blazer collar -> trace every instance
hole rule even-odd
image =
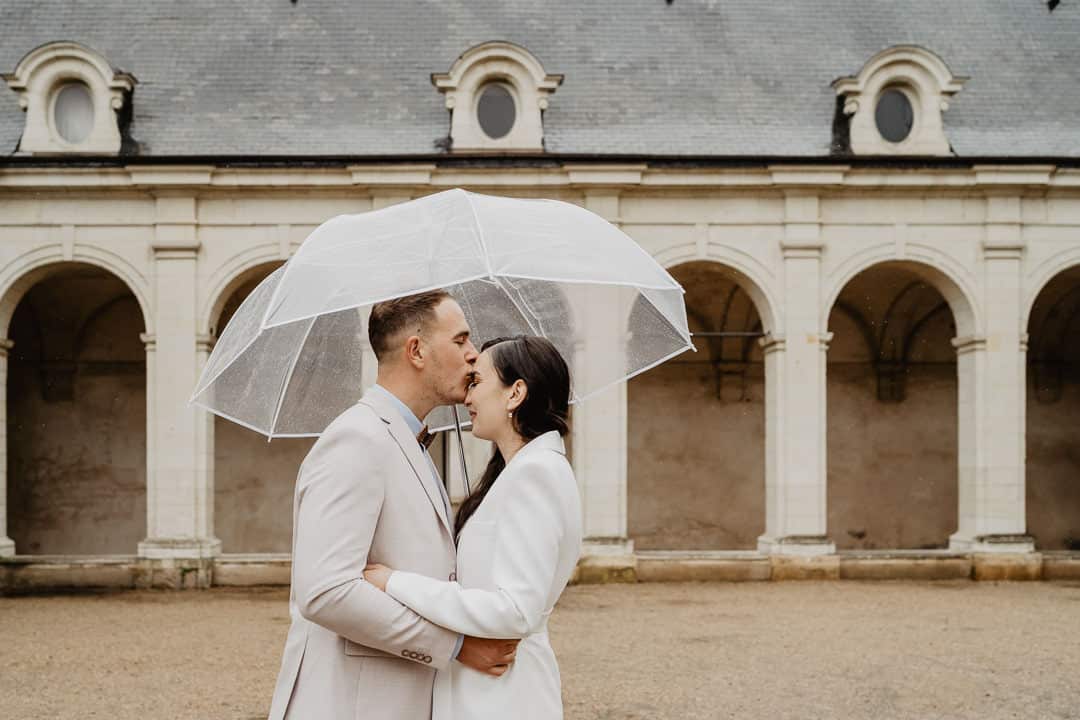
[[[398,410],[390,400],[381,393],[366,393],[359,402],[372,408],[376,413],[388,426],[389,432],[402,451],[418,480],[421,484],[446,532],[453,538],[453,532],[446,513],[440,489],[432,485],[439,482],[439,478],[432,476],[428,462],[416,437],[410,430]],[[431,481],[425,481],[426,476]]]
[[[553,430],[540,435],[526,443],[514,456],[515,459],[520,456],[533,453],[542,450],[551,450],[566,455],[565,445],[562,437],[558,432]]]

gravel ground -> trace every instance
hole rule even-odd
[[[551,621],[552,642],[560,658],[568,720],[601,720],[751,718],[1080,718],[1080,584],[832,583],[674,584],[583,586],[569,588]],[[216,590],[198,593],[137,592],[101,595],[0,598],[0,718],[212,719],[265,717],[287,627],[287,593],[283,590]]]

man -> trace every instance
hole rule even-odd
[[[368,335],[378,361],[378,384],[328,426],[301,465],[294,497],[293,563],[290,602],[291,625],[269,716],[270,720],[376,719],[429,720],[434,673],[455,660],[482,672],[500,676],[513,660],[517,642],[463,637],[428,622],[364,581],[362,572],[369,560],[442,579],[455,579],[456,560],[449,500],[423,445],[417,439],[421,421],[434,407],[462,402],[477,355],[462,308],[441,290],[376,304],[371,313]]]

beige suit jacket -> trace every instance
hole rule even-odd
[[[364,565],[370,561],[444,580],[454,578],[456,560],[451,528],[439,488],[419,444],[396,409],[373,393],[332,421],[301,465],[294,496],[293,555],[290,607],[291,623],[269,716],[269,720],[317,720],[356,719],[430,720],[434,671],[449,666],[458,635],[429,622],[363,580]]]

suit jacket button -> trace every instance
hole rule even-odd
[[[431,656],[425,656],[423,660],[425,661],[423,662],[430,664],[432,660]]]
[[[449,580],[453,582],[454,581],[456,581],[457,577],[456,572],[451,572],[449,576]]]

